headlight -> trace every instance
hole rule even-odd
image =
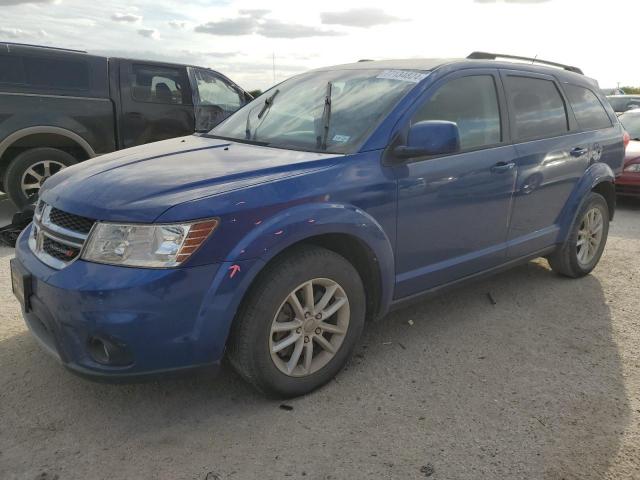
[[[624,169],[625,172],[640,172],[640,163],[635,163],[637,164],[633,164],[629,165],[626,167]]]
[[[165,268],[178,266],[189,258],[204,242],[218,225],[218,220],[207,220],[193,223],[145,225],[141,224],[117,224],[97,222],[92,229],[82,253],[82,258],[88,261],[117,265],[157,268]]]

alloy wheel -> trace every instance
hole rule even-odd
[[[577,258],[580,265],[585,266],[589,265],[595,257],[602,241],[603,235],[604,220],[601,210],[597,208],[592,208],[586,212],[582,220],[578,233],[576,249],[577,249]]]
[[[269,350],[275,366],[283,373],[289,376],[300,377],[311,375],[324,367],[336,355],[344,340],[349,327],[350,311],[348,298],[342,287],[335,281],[325,278],[316,278],[299,285],[288,295],[279,308],[272,322],[269,341]]]
[[[45,180],[54,174],[57,173],[66,167],[66,165],[60,162],[52,160],[42,160],[30,166],[23,174],[21,180],[21,189],[24,195],[28,199],[35,198]]]

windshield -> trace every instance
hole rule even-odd
[[[294,77],[274,87],[234,114],[212,130],[209,135],[289,149],[343,153],[353,152],[372,130],[409,90],[427,76],[426,72],[395,70],[372,70],[339,70],[312,72]]]
[[[620,116],[619,119],[625,129],[634,140],[640,140],[640,113],[632,112],[634,113],[626,113]]]

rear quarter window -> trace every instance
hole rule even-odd
[[[522,141],[559,136],[567,133],[569,129],[565,103],[558,89],[553,81],[537,78],[511,75],[505,78],[505,85],[509,103],[513,118],[513,135],[517,140]]]
[[[573,85],[565,85],[564,88],[579,125],[582,130],[594,130],[607,128],[612,125],[611,121],[605,109],[595,94],[587,88]]]

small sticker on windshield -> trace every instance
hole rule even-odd
[[[419,72],[415,71],[399,70],[385,70],[375,78],[381,79],[385,79],[403,81],[414,83],[418,83],[427,77],[428,73]]]
[[[350,138],[350,136],[336,134],[332,139],[332,141],[342,143],[348,142]]]

